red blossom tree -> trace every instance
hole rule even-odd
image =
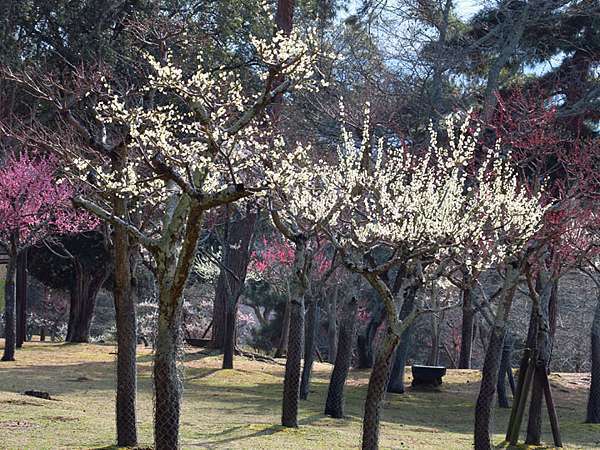
[[[600,205],[598,195],[600,183],[597,167],[600,160],[600,147],[598,139],[584,138],[581,131],[567,126],[557,115],[556,100],[549,92],[534,88],[527,90],[516,89],[498,98],[498,107],[491,125],[494,134],[502,143],[502,152],[513,159],[519,168],[523,185],[533,193],[541,192],[542,203],[550,206],[544,214],[540,228],[529,242],[527,255],[522,267],[527,278],[532,302],[532,312],[527,346],[538,349],[536,364],[548,371],[558,308],[557,287],[561,275],[575,268],[594,246],[590,245],[586,229],[594,228]],[[540,383],[535,383],[528,418],[526,444],[539,444],[541,436],[542,387]],[[487,436],[482,436],[481,442],[487,441]],[[476,423],[476,443],[478,436],[478,428]]]
[[[17,258],[21,251],[34,243],[42,241],[52,235],[73,233],[95,228],[98,222],[86,213],[79,213],[73,209],[71,199],[74,193],[74,187],[57,176],[57,162],[52,158],[24,153],[19,156],[9,156],[4,165],[0,169],[0,245],[4,246],[8,255],[5,290],[5,346],[2,361],[14,361],[15,345],[15,312],[16,286],[15,281]]]

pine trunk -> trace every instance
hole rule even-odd
[[[336,353],[336,357],[329,385],[325,409],[325,414],[335,418],[342,418],[344,414],[344,388],[351,362],[357,326],[356,313],[357,315],[358,304],[357,300],[353,296],[344,307],[338,340],[338,348]]]
[[[248,205],[244,216],[239,220],[233,223],[230,217],[225,225],[225,242],[222,261],[223,265],[219,275],[219,288],[224,292],[225,300],[225,333],[222,347],[224,355],[222,368],[227,369],[233,369],[233,359],[236,342],[237,316],[239,298],[243,290],[249,262],[257,215]],[[215,326],[215,317],[213,321],[213,336],[217,336],[221,333]],[[216,298],[220,296],[217,292]],[[229,210],[229,204],[226,209]]]
[[[97,296],[100,289],[108,277],[109,273],[106,267],[94,268],[86,268],[78,258],[74,258],[73,262],[74,268],[74,284],[71,289],[71,294],[70,315],[66,341],[68,342],[79,343],[89,342],[91,324],[94,316]]]
[[[275,358],[281,358],[286,356],[288,350],[289,334],[290,325],[291,305],[291,295],[288,288],[288,294],[283,316],[280,339],[279,340],[278,346],[274,355]]]
[[[358,336],[358,369],[371,368],[373,365],[373,343],[376,333],[383,321],[384,315],[384,311],[379,303],[373,312],[371,317],[363,334]]]
[[[217,281],[217,285],[215,291],[215,297],[213,305],[212,326],[212,334],[210,348],[223,350],[224,348],[227,331],[227,298],[226,275],[224,270],[221,270]]]

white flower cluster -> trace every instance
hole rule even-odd
[[[308,156],[310,150],[301,146],[287,156],[285,183],[277,185],[283,211],[298,223],[308,223],[324,229],[349,251],[364,250],[383,245],[406,252],[441,256],[450,252],[461,255],[466,265],[474,269],[498,262],[521,247],[538,229],[544,210],[540,205],[540,195],[531,196],[518,186],[516,175],[507,158],[501,158],[497,146],[481,155],[476,154],[478,130],[470,131],[469,113],[464,119],[456,113],[446,119],[447,145],[439,145],[437,132],[430,127],[430,146],[422,153],[388,144],[382,139],[371,145],[367,109],[362,141],[358,144],[348,130],[344,130],[336,161],[311,161]]]
[[[75,157],[70,171],[89,181],[92,172],[95,187],[104,192],[137,197],[142,203],[153,205],[164,202],[172,193],[173,185],[165,182],[167,178],[178,178],[177,189],[181,189],[184,183],[199,194],[211,194],[233,184],[243,183],[252,188],[262,189],[266,186],[262,169],[267,153],[270,159],[279,157],[272,150],[272,141],[266,115],[262,112],[275,96],[292,89],[316,89],[319,83],[313,71],[317,56],[313,51],[315,37],[311,34],[304,36],[294,32],[290,37],[278,32],[271,40],[252,39],[264,63],[261,69],[265,75],[276,74],[262,89],[254,91],[244,84],[236,71],[223,68],[212,71],[204,71],[203,56],[199,55],[197,70],[188,75],[175,64],[170,54],[161,62],[147,54],[147,60],[152,70],[144,86],[126,94],[115,94],[109,85],[105,84],[106,92],[105,99],[97,107],[97,116],[105,128],[116,126],[127,127],[129,134],[127,166],[121,171],[115,172],[107,160],[103,163]],[[276,161],[271,161],[274,167],[280,167]]]

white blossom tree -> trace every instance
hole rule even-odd
[[[263,85],[253,90],[234,69],[220,67],[207,70],[208,65],[199,54],[197,68],[189,72],[180,67],[168,51],[159,59],[144,55],[151,72],[140,86],[123,88],[105,79],[103,87],[90,95],[100,99],[95,108],[98,128],[89,127],[68,108],[61,111],[66,124],[85,138],[64,139],[65,135],[37,130],[37,138],[63,156],[66,176],[86,182],[87,194],[76,197],[75,203],[126,232],[153,259],[158,286],[159,308],[154,364],[155,404],[155,444],[157,449],[177,449],[181,390],[176,360],[179,342],[183,300],[182,293],[193,265],[204,216],[211,209],[246,197],[262,195],[269,187],[269,180],[264,171],[265,166],[278,167],[284,154],[278,140],[273,139],[265,109],[275,98],[292,89],[318,90],[313,71],[318,54],[313,51],[314,36],[310,33],[293,32],[289,35],[280,31],[268,39],[252,39],[259,63],[252,70]],[[133,215],[142,215],[141,226],[132,220]]]
[[[361,142],[357,142],[348,130],[343,130],[337,160],[330,162],[319,160],[316,171],[309,161],[293,163],[289,166],[308,168],[286,178],[285,197],[288,210],[325,233],[340,253],[347,268],[362,275],[377,292],[384,306],[387,325],[371,374],[365,406],[363,429],[363,449],[373,449],[378,447],[379,421],[385,387],[388,381],[393,355],[404,329],[424,310],[416,306],[401,322],[398,318],[397,302],[402,302],[403,288],[396,299],[382,276],[393,267],[412,267],[405,273],[418,273],[426,263],[429,273],[442,273],[443,267],[430,267],[438,261],[446,261],[451,253],[468,253],[472,241],[480,242],[481,254],[464,256],[464,264],[471,270],[502,262],[520,248],[536,230],[543,213],[538,197],[532,196],[519,187],[516,176],[508,160],[500,155],[497,147],[480,151],[477,138],[478,130],[470,130],[470,116],[452,115],[446,119],[447,145],[438,144],[438,134],[431,127],[429,148],[423,152],[380,139],[373,144],[367,107]],[[289,157],[306,158],[308,152],[300,147]]]

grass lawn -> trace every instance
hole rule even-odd
[[[369,371],[352,371],[348,383],[346,420],[334,420],[322,415],[330,364],[317,364],[310,399],[301,403],[299,429],[284,429],[279,426],[283,366],[236,358],[236,370],[220,370],[220,359],[187,348],[183,373],[185,384],[181,429],[182,448],[271,448],[275,449],[338,448],[357,448],[360,442],[362,405]],[[18,362],[0,364],[0,449],[114,448],[114,437],[114,345],[26,343],[17,353]],[[440,392],[412,392],[402,395],[389,395],[384,412],[381,433],[381,448],[446,449],[471,449],[473,410],[480,374],[475,370],[450,370]],[[587,389],[586,376],[575,374],[554,374],[552,380],[566,448],[600,448],[600,425],[583,424]],[[139,430],[141,447],[152,444],[151,353],[139,347]],[[497,445],[501,443],[509,412],[496,409],[494,421]],[[48,391],[55,400],[41,400],[19,394],[28,389]],[[552,441],[547,432],[543,438]],[[545,432],[549,428],[545,420]]]

